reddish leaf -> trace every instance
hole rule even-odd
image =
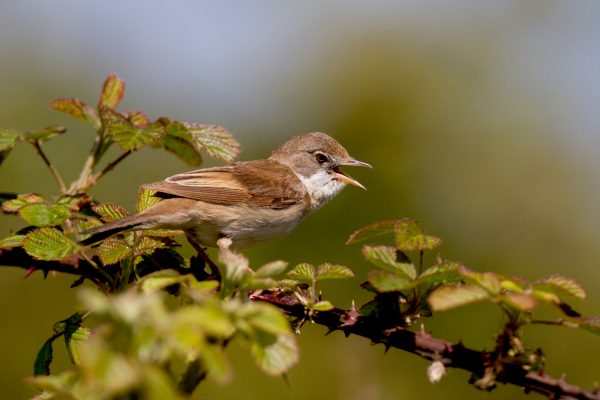
[[[119,78],[116,74],[110,74],[104,82],[102,90],[100,100],[99,98],[98,108],[100,109],[105,107],[114,110],[122,99],[124,95],[125,89],[125,82]]]

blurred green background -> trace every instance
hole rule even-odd
[[[95,103],[104,76],[113,71],[128,83],[124,107],[142,110],[151,116],[218,124],[230,129],[242,143],[242,160],[265,157],[288,137],[310,131],[325,131],[339,140],[357,158],[372,163],[375,169],[351,171],[370,191],[350,188],[288,236],[247,252],[255,266],[272,259],[317,263],[329,261],[348,265],[357,272],[357,280],[324,285],[325,296],[341,307],[349,307],[352,298],[364,303],[368,296],[357,287],[369,267],[360,257],[360,247],[343,245],[351,231],[381,219],[412,217],[420,220],[427,230],[446,239],[439,253],[473,268],[523,276],[532,280],[555,272],[575,278],[585,286],[590,300],[574,306],[585,314],[600,314],[600,245],[600,173],[598,108],[600,104],[600,3],[593,1],[565,2],[553,1],[320,1],[286,2],[270,1],[88,2],[58,0],[50,2],[4,1],[0,5],[0,125],[30,130],[52,124],[67,124],[70,132],[48,144],[47,152],[68,179],[74,178],[91,144],[92,133],[82,124],[44,108],[55,97],[77,97]],[[502,387],[489,395],[467,386],[468,374],[452,370],[437,386],[427,383],[426,362],[412,355],[372,346],[364,339],[334,334],[323,338],[324,329],[308,325],[300,337],[302,361],[289,375],[289,384],[256,371],[248,354],[234,344],[228,351],[235,363],[236,379],[229,385],[202,384],[196,399],[282,398],[365,399],[424,398],[501,399],[525,396],[516,388]],[[0,273],[0,397],[15,399],[32,395],[21,379],[30,374],[37,349],[51,333],[52,324],[78,309],[70,277],[35,275],[23,281],[23,271],[4,267]],[[550,327],[533,327],[525,331],[525,343],[543,347],[549,360],[547,371],[588,387],[599,378],[600,341],[586,333]],[[132,156],[93,190],[97,198],[133,208],[137,186],[187,169],[171,155],[147,150]],[[424,324],[435,335],[480,349],[491,345],[503,319],[492,305],[479,305],[436,316]],[[20,145],[0,168],[0,191],[56,193],[55,184],[30,146]],[[21,226],[15,217],[2,217],[1,236]],[[65,356],[60,350],[58,369],[66,367]]]

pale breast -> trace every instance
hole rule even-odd
[[[193,234],[197,241],[207,246],[215,247],[218,239],[223,236],[230,237],[233,242],[232,247],[237,248],[250,247],[281,236],[290,232],[303,220],[307,213],[305,207],[299,204],[283,209],[273,209],[253,207],[245,205],[216,207],[212,205],[208,206],[199,201],[197,205],[189,214],[191,223],[187,231]]]

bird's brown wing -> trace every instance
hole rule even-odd
[[[275,208],[286,208],[302,201],[306,193],[303,185],[289,168],[273,160],[260,160],[234,164],[230,166],[196,170],[172,176],[163,181],[146,185],[150,189],[156,191],[159,196],[164,195],[187,198],[222,205],[248,204],[260,207]]]

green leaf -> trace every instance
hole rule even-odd
[[[72,98],[60,98],[54,100],[48,107],[57,111],[66,113],[78,119],[82,120],[91,124],[95,129],[99,129],[101,125],[99,116],[96,110],[80,99]]]
[[[5,128],[0,127],[0,165],[15,146],[16,142],[22,138],[22,133],[16,130]]]
[[[177,121],[171,121],[166,118],[159,119],[164,126],[166,134],[161,138],[161,146],[175,155],[188,165],[193,167],[201,165],[203,160],[198,148],[194,145],[192,136],[185,125]]]
[[[261,278],[265,278],[274,277],[281,274],[287,269],[288,263],[284,261],[278,260],[266,264],[259,268],[256,272],[256,277]]]
[[[210,377],[218,383],[223,384],[230,382],[233,375],[231,366],[225,354],[223,347],[220,345],[216,345],[206,344],[200,348],[200,356],[208,372]]]
[[[566,294],[578,299],[582,300],[586,298],[586,294],[585,291],[579,283],[569,278],[556,274],[554,274],[541,279],[533,283],[533,288],[545,290],[553,292],[557,294]]]
[[[146,210],[161,200],[160,198],[154,196],[156,192],[145,187],[141,186],[138,192],[136,207],[136,213],[140,213]]]
[[[122,239],[113,237],[104,240],[100,245],[97,250],[97,254],[101,261],[104,266],[115,264],[126,258],[128,256],[132,254],[132,250],[128,242]]]
[[[229,251],[221,251],[219,254],[219,260],[224,266],[224,274],[221,270],[222,278],[222,287],[220,293],[223,299],[230,296],[234,293],[237,286],[248,279],[248,276],[255,274],[249,267],[247,258],[240,254]]]
[[[412,280],[416,277],[416,271],[414,265],[407,263],[400,263],[396,261],[397,254],[395,248],[387,246],[375,246],[365,245],[362,250],[364,257],[373,264],[389,272],[401,275]]]
[[[536,308],[538,304],[534,297],[530,295],[523,293],[508,293],[501,296],[500,300],[505,303],[512,307],[525,312],[530,311]]]
[[[289,323],[281,310],[270,304],[264,303],[251,303],[244,303],[236,312],[237,317],[244,320],[256,329],[275,335],[292,333]]]
[[[22,194],[18,195],[15,199],[8,200],[2,203],[2,210],[6,213],[17,213],[20,208],[24,206],[29,204],[33,204],[42,203],[44,200],[43,196],[33,193],[29,194]]]
[[[433,291],[428,298],[429,303],[434,311],[444,311],[459,307],[489,298],[489,295],[486,290],[478,286],[472,285],[460,285],[458,286],[443,286]]]
[[[354,272],[347,267],[340,265],[336,265],[327,263],[320,265],[317,269],[317,281],[336,279],[345,279],[354,277]]]
[[[376,237],[389,233],[393,233],[397,220],[387,220],[385,221],[381,221],[371,224],[352,233],[346,242],[347,245],[356,243],[361,241],[370,240]]]
[[[216,338],[226,339],[232,336],[235,332],[235,327],[231,318],[218,302],[208,304],[204,304],[200,306],[189,306],[181,308],[174,314],[174,323],[181,331],[179,333],[185,335],[190,334],[197,335],[199,332]]]
[[[167,247],[167,244],[161,240],[160,240],[146,236],[142,236],[140,239],[138,244],[136,248],[136,255],[151,255],[156,250],[162,248]]]
[[[94,212],[100,215],[101,219],[105,222],[112,222],[123,218],[129,215],[126,209],[120,206],[110,203],[102,203],[92,207]]]
[[[55,335],[50,338],[46,341],[38,352],[34,361],[33,374],[34,376],[43,375],[50,375],[50,365],[53,359],[53,343],[59,336]]]
[[[439,261],[438,263],[425,270],[418,278],[418,284],[421,285],[433,286],[451,283],[457,283],[464,279],[462,275],[459,272],[463,266],[457,262],[449,261]]]
[[[147,293],[160,291],[170,286],[188,281],[188,277],[180,275],[177,271],[170,269],[166,269],[151,273],[145,276],[138,281],[138,287],[142,292]]]
[[[111,109],[115,109],[124,96],[125,88],[125,82],[119,78],[116,74],[109,74],[103,84],[100,100],[99,98],[98,108],[100,109],[104,107]]]
[[[163,130],[161,124],[152,124],[147,127],[142,129],[138,128],[133,124],[123,115],[113,110],[107,109],[103,109],[101,114],[106,131],[109,137],[124,151],[135,151],[140,149],[147,145],[152,145],[158,142],[163,134]]]
[[[332,303],[328,301],[320,301],[312,305],[311,309],[317,311],[328,311],[333,309],[334,307]]]
[[[68,207],[64,205],[60,204],[46,205],[48,204],[29,204],[20,208],[18,211],[19,216],[30,224],[38,227],[53,226],[62,224],[65,220],[69,218],[70,214]]]
[[[25,139],[29,141],[33,141],[40,140],[40,141],[47,140],[57,135],[65,133],[67,130],[67,128],[63,126],[50,126],[43,129],[39,130],[30,131],[25,134]]]
[[[14,235],[10,235],[0,240],[0,248],[3,249],[8,249],[16,247],[20,247],[22,246],[25,235],[15,234]]]
[[[69,357],[72,363],[76,365],[80,365],[81,363],[78,346],[79,342],[87,339],[90,334],[90,330],[86,328],[73,324],[68,324],[64,336],[65,343]]]
[[[205,125],[193,123],[183,122],[188,131],[191,135],[193,144],[200,150],[204,150],[212,157],[226,161],[232,161],[239,153],[239,144],[230,132],[221,127],[213,125]]]
[[[146,127],[151,123],[149,119],[143,112],[139,111],[134,111],[130,110],[122,113],[127,119],[129,121],[136,127],[141,129]]]
[[[391,273],[387,271],[378,270],[374,270],[369,272],[368,276],[368,280],[371,285],[380,293],[401,291],[412,287],[414,281],[409,280],[404,277],[397,274]]]
[[[257,336],[252,343],[251,352],[256,363],[265,373],[276,376],[285,373],[294,365],[299,361],[299,350],[295,338],[292,334],[275,336],[263,334]]]
[[[306,263],[302,263],[297,265],[294,269],[288,272],[287,274],[290,278],[307,281],[311,281],[316,279],[316,270],[314,266],[310,264]]]
[[[465,279],[468,283],[472,283],[477,285],[484,289],[488,292],[493,295],[497,295],[501,292],[502,288],[501,283],[501,276],[497,274],[490,272],[486,272],[482,273],[473,271],[465,267],[460,267],[459,272]]]
[[[32,256],[44,260],[60,260],[72,254],[76,251],[77,247],[76,243],[65,236],[62,232],[55,228],[41,228],[29,232],[26,236],[23,242],[23,246],[26,252]]]
[[[441,238],[434,236],[425,234],[418,223],[414,220],[410,219],[398,220],[394,227],[395,235],[396,247],[403,251],[426,250],[431,250],[439,246],[442,242]]]
[[[600,317],[596,316],[595,317],[591,317],[583,318],[580,320],[579,326],[583,329],[587,331],[596,335],[600,336]]]

